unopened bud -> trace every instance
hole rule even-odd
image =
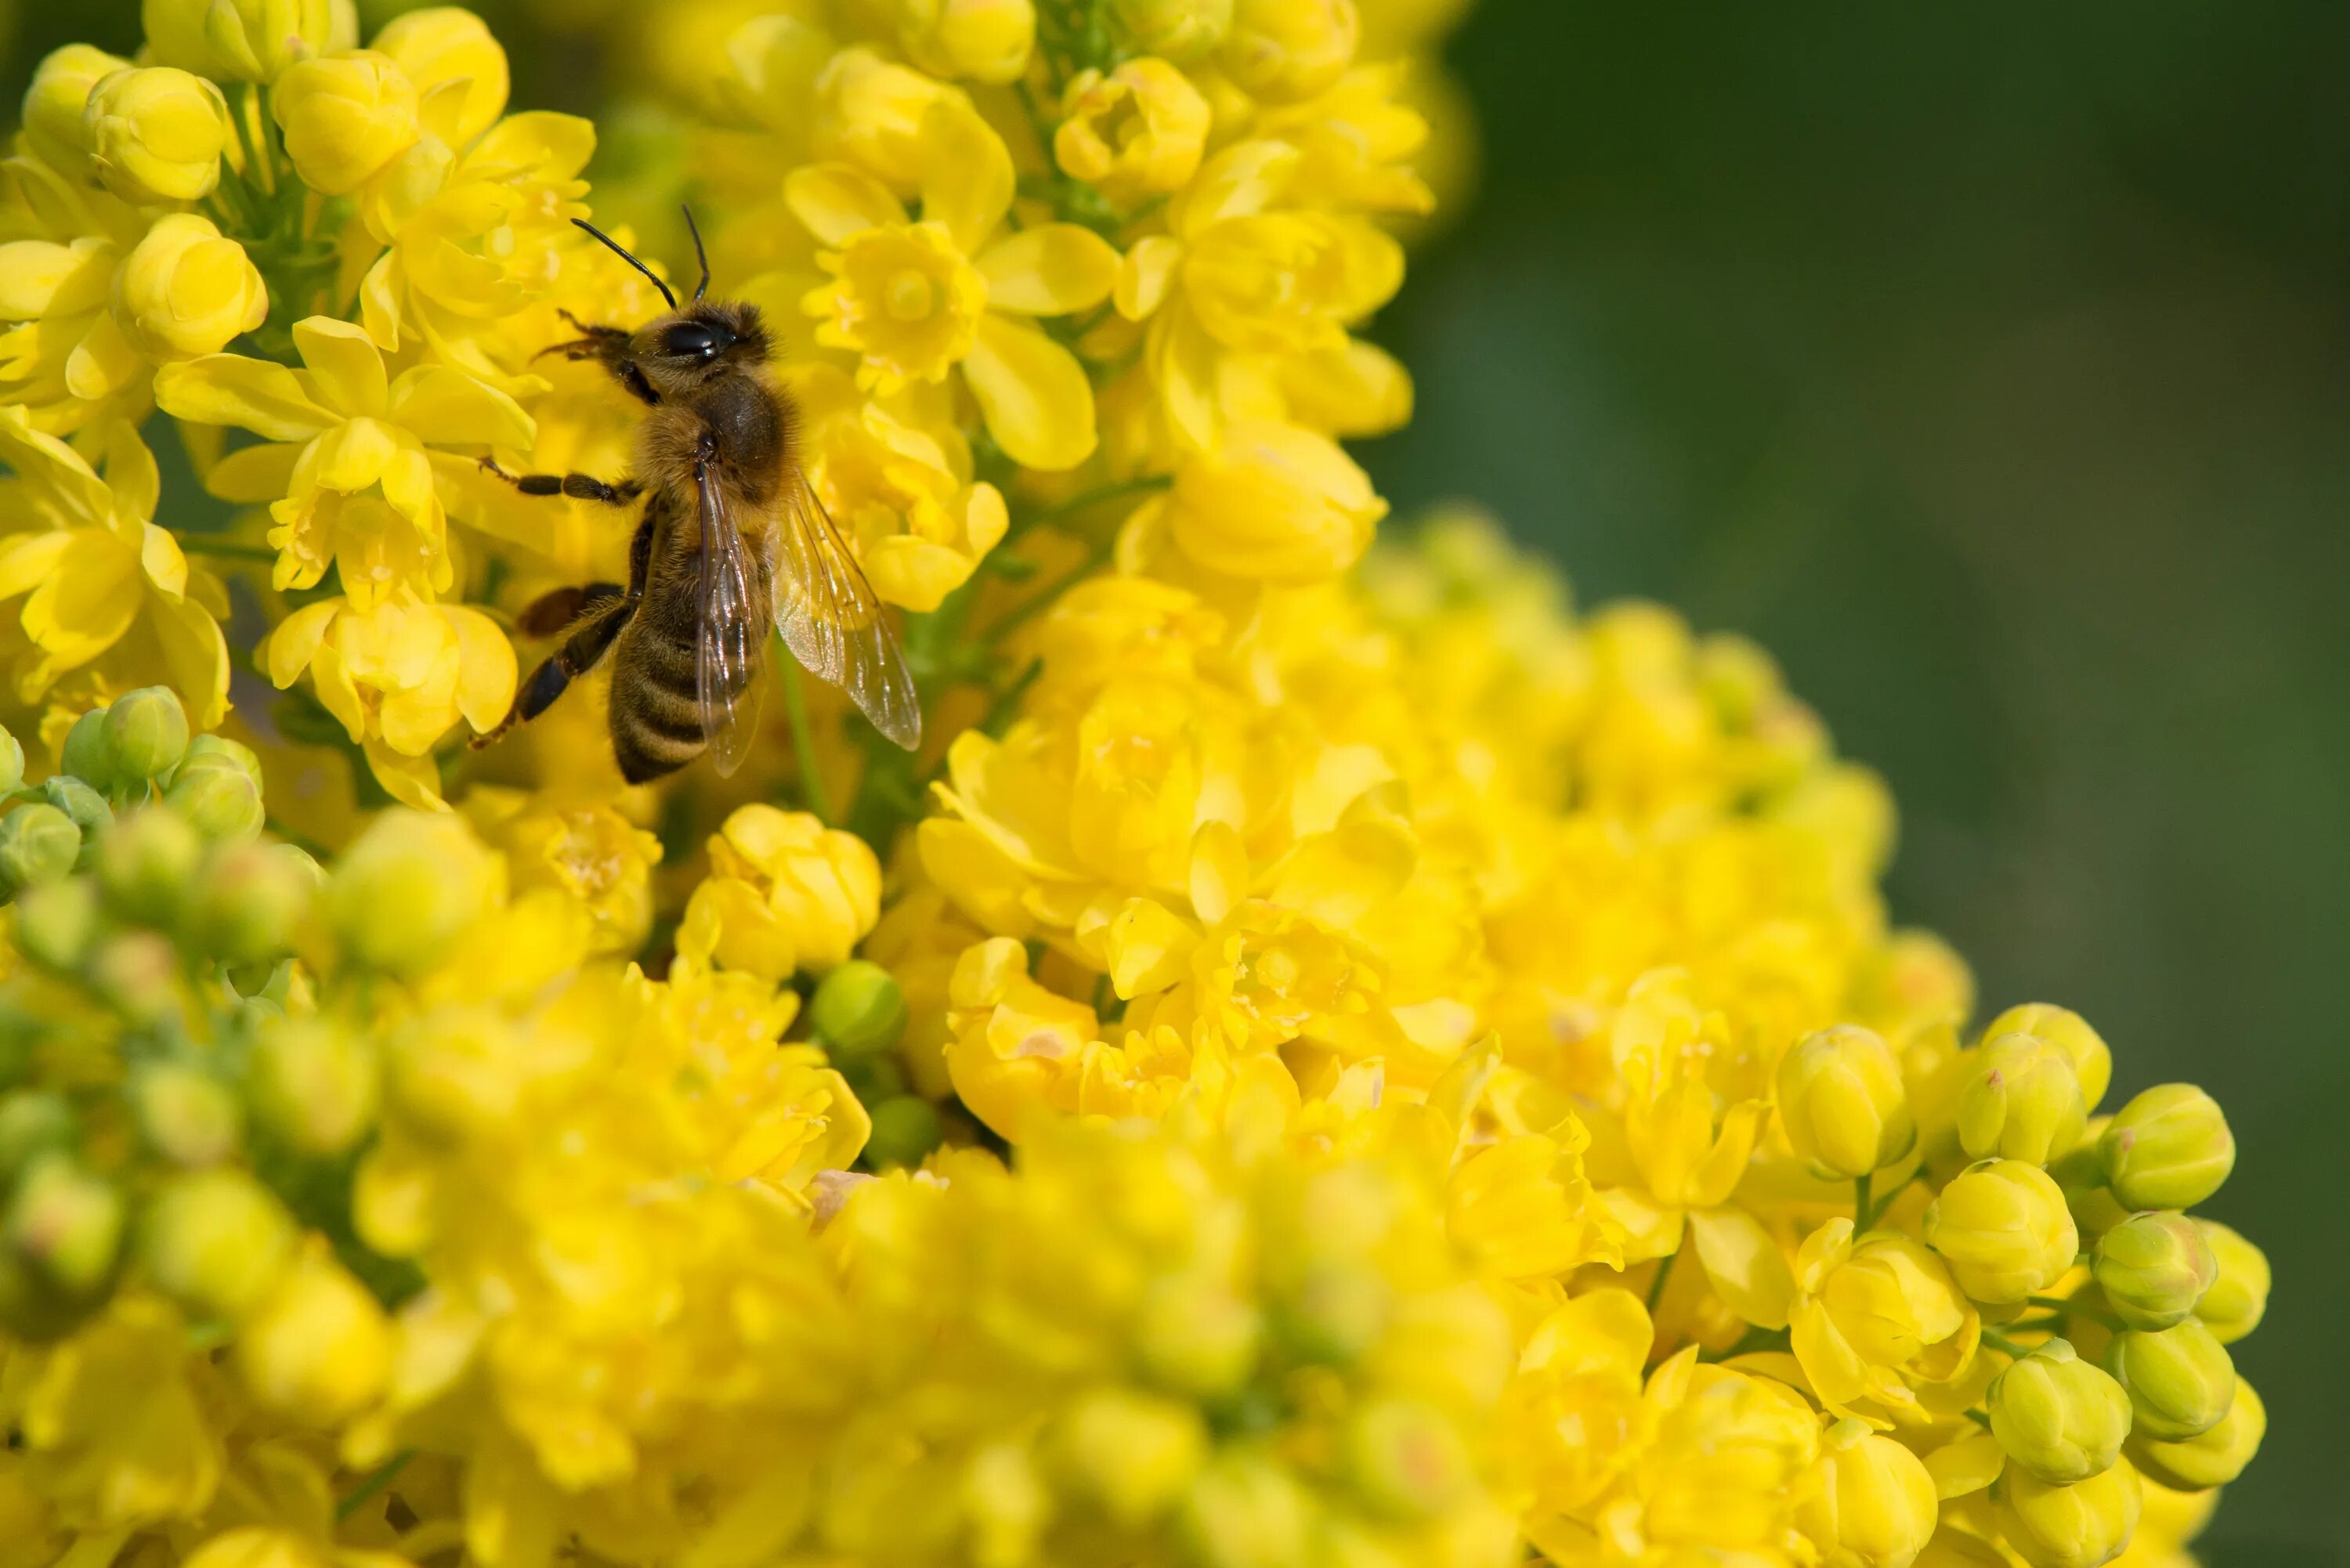
[[[342,853],[334,868],[327,895],[328,915],[348,953],[362,964],[406,975],[420,973],[442,962],[464,929],[480,915],[492,894],[497,869],[493,858],[457,817],[394,809],[384,814]]]
[[[78,1138],[78,1120],[68,1098],[53,1090],[19,1089],[0,1097],[0,1187],[11,1182],[36,1157],[49,1151],[71,1149]]]
[[[85,126],[94,168],[107,189],[134,205],[197,201],[210,193],[218,182],[223,154],[234,135],[224,99],[211,80],[169,67],[132,67],[115,71],[95,83],[85,108]]]
[[[1333,85],[1354,58],[1361,27],[1355,0],[1233,0],[1232,26],[1220,58],[1232,78],[1252,96],[1286,103],[1310,97]]]
[[[243,1170],[223,1168],[177,1177],[163,1187],[148,1207],[140,1227],[139,1256],[155,1285],[199,1316],[236,1321],[251,1311],[279,1281],[293,1256],[296,1236],[295,1223],[275,1195]]]
[[[1879,1035],[1859,1026],[1841,1025],[1809,1035],[1786,1053],[1776,1075],[1781,1123],[1795,1153],[1824,1175],[1848,1179],[1873,1173],[1906,1155],[1915,1143],[1916,1130],[1898,1060]]]
[[[1127,1531],[1142,1528],[1163,1515],[1181,1496],[1198,1474],[1211,1447],[1200,1416],[1191,1404],[1112,1386],[1083,1396],[1063,1417],[1053,1449],[1056,1464],[1078,1492]]]
[[[88,44],[69,44],[45,57],[37,66],[21,107],[23,134],[34,151],[53,168],[76,178],[84,176],[91,142],[84,114],[89,94],[99,80],[129,66],[129,62]]]
[[[836,1064],[879,1054],[896,1045],[908,1020],[908,1010],[899,986],[889,971],[865,960],[852,960],[830,971],[818,984],[810,1003],[810,1025]]]
[[[1996,1516],[2005,1541],[2034,1568],[2097,1568],[2120,1553],[2130,1542],[2142,1506],[2142,1487],[2134,1468],[2119,1462],[2089,1480],[2067,1487],[2051,1485],[2013,1469],[2002,1477],[1996,1489]]]
[[[338,1154],[354,1145],[372,1125],[380,1095],[380,1066],[374,1044],[319,1019],[273,1020],[262,1032],[251,1057],[250,1089],[257,1121],[293,1148],[305,1154],[324,1157]]]
[[[259,836],[266,816],[257,777],[232,758],[213,753],[190,756],[174,773],[164,797],[208,842],[218,844],[247,843]]]
[[[60,773],[43,782],[41,789],[44,801],[69,817],[82,836],[74,866],[75,870],[87,870],[95,863],[97,846],[105,829],[112,824],[115,814],[97,790],[78,777]]]
[[[1369,1349],[1385,1327],[1390,1305],[1390,1291],[1378,1272],[1366,1265],[1334,1261],[1308,1268],[1281,1303],[1276,1323],[1280,1334],[1301,1360],[1338,1364],[1350,1363]]]
[[[181,928],[182,938],[196,950],[231,966],[269,962],[290,949],[301,922],[324,882],[316,862],[294,846],[246,844],[224,849],[210,864],[186,903]]]
[[[2180,1490],[2199,1490],[2232,1482],[2256,1454],[2266,1431],[2265,1407],[2251,1386],[2240,1377],[2227,1416],[2198,1437],[2177,1440],[2164,1440],[2144,1433],[2134,1434],[2126,1449],[2132,1463],[2160,1485]]]
[[[148,805],[121,817],[101,835],[97,860],[98,879],[112,911],[122,919],[144,925],[169,926],[203,856],[204,842],[182,815],[167,807]]]
[[[0,892],[12,898],[30,888],[56,882],[71,873],[82,846],[81,831],[65,813],[48,805],[37,802],[22,805],[0,820]]]
[[[2206,1433],[2227,1415],[2238,1382],[2229,1353],[2201,1323],[2191,1318],[2165,1331],[2127,1331],[2116,1335],[2106,1354],[2107,1367],[2128,1393],[2135,1414],[2135,1428],[2154,1438],[2175,1441]]]
[[[935,1106],[919,1096],[902,1095],[877,1104],[870,1112],[871,1128],[864,1151],[865,1161],[878,1170],[916,1165],[942,1141],[942,1127]]]
[[[294,60],[316,53],[350,47],[355,33],[353,7],[332,0],[143,0],[142,17],[148,45],[156,60],[223,79],[270,83]]]
[[[1201,1568],[1269,1568],[1310,1561],[1315,1504],[1303,1486],[1274,1458],[1257,1450],[1235,1449],[1221,1452],[1191,1486],[1179,1514],[1179,1531],[1191,1560]]]
[[[2222,1345],[2231,1344],[2252,1332],[2263,1318],[2272,1281],[2269,1262],[2261,1249],[2230,1228],[2214,1221],[2197,1220],[2196,1223],[2216,1262],[2216,1280],[2194,1308],[2195,1314]]]
[[[2187,1210],[2212,1196],[2231,1172],[2235,1158],[2235,1143],[2220,1106],[2200,1087],[2182,1083],[2154,1086],[2135,1097],[2116,1115],[2100,1142],[2109,1181],[2118,1200],[2133,1210]]]
[[[2078,1357],[2069,1341],[2054,1338],[1992,1380],[1986,1397],[1993,1434],[2005,1455],[2041,1481],[2053,1485],[2072,1485],[2100,1473],[2114,1463],[2131,1428],[2131,1405],[2128,1396],[2111,1376]]]
[[[117,781],[124,784],[158,778],[167,774],[181,763],[190,742],[190,727],[185,710],[176,693],[167,687],[155,686],[128,691],[105,711],[105,726]]]
[[[150,1023],[162,1017],[179,999],[179,955],[172,941],[153,931],[120,931],[99,939],[88,959],[88,978],[93,990],[124,1018],[137,1023]]]
[[[213,1165],[227,1158],[239,1145],[243,1117],[234,1094],[216,1075],[186,1064],[164,1063],[142,1068],[132,1080],[131,1094],[141,1133],[152,1148],[174,1163],[191,1169]]]
[[[1245,1381],[1254,1366],[1262,1335],[1261,1319],[1254,1309],[1229,1292],[1177,1276],[1161,1281],[1146,1298],[1138,1331],[1138,1351],[1143,1367],[1154,1381],[1176,1393],[1208,1400],[1229,1393]]]
[[[1223,41],[1232,26],[1233,0],[1113,0],[1114,13],[1133,39],[1139,53],[1180,61],[1210,50]]]
[[[2094,1265],[2095,1279],[2111,1308],[2132,1329],[2162,1330],[2186,1319],[2217,1277],[2217,1262],[2195,1221],[2177,1211],[2153,1211],[2137,1215],[2108,1231],[2096,1244]]]
[[[234,1355],[246,1388],[265,1410],[286,1420],[320,1428],[339,1425],[377,1399],[390,1374],[392,1332],[382,1308],[367,1290],[321,1246],[294,1262],[244,1319]]]
[[[1475,1485],[1474,1469],[1459,1430],[1441,1412],[1417,1400],[1385,1397],[1367,1403],[1348,1422],[1343,1441],[1346,1472],[1356,1494],[1374,1515],[1399,1521],[1425,1521],[1441,1515]]]
[[[1981,1037],[1988,1043],[2010,1033],[2029,1033],[2064,1051],[2074,1064],[2086,1109],[2093,1114],[2107,1089],[2111,1077],[2111,1052],[2102,1038],[2077,1012],[2050,1003],[2027,1003],[2008,1009],[1992,1021]]]
[[[1809,1497],[1798,1505],[1797,1524],[1825,1553],[1824,1560],[1848,1568],[1889,1568],[1916,1562],[1934,1532],[1939,1516],[1935,1480],[1917,1456],[1893,1439],[1873,1433],[1857,1418],[1847,1417],[1832,1425],[1825,1435]]]
[[[2086,1119],[2085,1097],[2071,1057],[2058,1047],[2024,1033],[1995,1036],[1976,1054],[1975,1068],[1961,1089],[1957,1106],[1957,1125],[1961,1147],[1971,1158],[2007,1158],[2043,1166],[2071,1149],[2081,1138]]]
[[[2084,1239],[2098,1235],[2126,1220],[2130,1213],[2113,1195],[2107,1184],[2099,1144],[2105,1126],[2111,1118],[2093,1118],[2085,1127],[2082,1141],[2067,1153],[2050,1162],[2046,1168],[2064,1194]]]
[[[1944,1188],[1926,1212],[1924,1227],[1927,1242],[1944,1258],[1961,1290],[1976,1301],[1995,1303],[2017,1302],[2053,1284],[2073,1263],[2078,1250],[2078,1233],[2060,1189],[2042,1168],[2019,1160],[1985,1160],[1969,1168]]]
[[[53,1150],[36,1157],[20,1174],[7,1207],[5,1231],[9,1248],[42,1278],[71,1300],[88,1300],[101,1294],[111,1280],[122,1237],[125,1211],[121,1194],[109,1183],[84,1169],[68,1154]]]
[[[0,727],[0,794],[11,794],[23,786],[25,760],[22,745],[5,727]]]
[[[114,778],[113,739],[106,725],[107,709],[98,708],[83,712],[70,727],[61,748],[59,772],[78,779],[101,793],[112,788]]]
[[[273,113],[283,133],[286,153],[306,184],[327,195],[351,192],[418,140],[420,99],[415,86],[394,60],[370,49],[298,60],[283,72],[272,93]]]
[[[62,971],[76,969],[88,951],[100,926],[97,888],[87,879],[72,878],[30,888],[19,898],[16,937],[17,946],[27,956],[50,969]]]
[[[254,780],[257,787],[261,786],[264,776],[258,754],[246,745],[228,737],[213,733],[196,735],[188,744],[181,767],[210,765],[205,759],[224,760],[232,763]]]

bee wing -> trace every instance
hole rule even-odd
[[[804,477],[793,473],[788,479],[775,545],[775,598],[777,626],[791,654],[809,671],[842,688],[881,734],[909,752],[919,746],[922,723],[918,693],[899,644],[868,579],[830,516]]]
[[[759,615],[749,575],[759,566],[743,545],[738,519],[732,515],[716,480],[704,463],[695,463],[700,506],[700,618],[696,654],[698,714],[714,767],[721,776],[731,775],[740,765],[755,731],[761,696],[757,679],[764,669],[767,629]]]

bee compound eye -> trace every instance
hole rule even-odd
[[[720,334],[705,324],[689,321],[671,326],[664,335],[663,350],[668,356],[684,358],[708,359],[715,357],[725,345]]]

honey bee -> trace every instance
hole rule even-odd
[[[844,690],[880,733],[910,751],[920,739],[919,698],[898,641],[868,580],[800,466],[796,409],[772,372],[770,339],[753,305],[705,299],[710,279],[706,253],[688,211],[702,279],[685,306],[645,264],[588,223],[573,221],[653,281],[670,310],[635,332],[565,318],[583,335],[546,350],[599,363],[649,408],[638,433],[633,473],[612,484],[586,474],[509,474],[487,459],[483,466],[529,495],[563,495],[625,507],[643,498],[643,516],[631,540],[628,585],[600,583],[548,595],[524,614],[520,629],[541,636],[568,628],[560,647],[525,680],[505,721],[473,742],[482,747],[546,710],[576,679],[612,654],[608,726],[620,772],[632,784],[669,774],[707,750],[722,776],[736,770],[754,733],[771,625],[803,668]]]

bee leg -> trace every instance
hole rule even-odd
[[[639,597],[622,593],[611,584],[595,585],[604,592],[586,601],[582,616],[555,653],[541,662],[519,689],[510,712],[495,728],[473,739],[472,747],[478,750],[495,742],[515,726],[538,717],[559,698],[575,678],[589,670],[605,655],[636,610]]]
[[[502,469],[492,458],[481,459],[483,470],[514,485],[523,494],[534,496],[563,495],[613,505],[623,505],[637,500],[643,493],[644,485],[634,478],[625,478],[616,486],[582,472],[559,475],[549,473],[515,475]]]

